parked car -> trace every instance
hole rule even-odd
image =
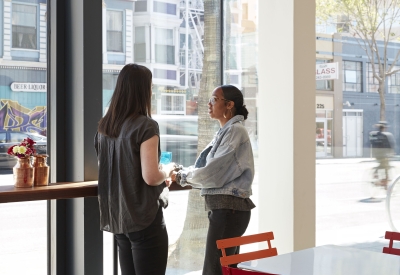
[[[172,152],[172,161],[185,166],[193,165],[196,159],[197,155],[198,131],[198,116],[186,115],[152,115],[152,118],[158,122],[160,131],[160,141],[161,151],[166,152]],[[214,132],[218,131],[218,124],[216,121]]]
[[[19,144],[22,140],[28,137],[35,141],[35,148],[38,154],[46,154],[47,150],[47,137],[36,133],[31,132],[9,131],[4,130],[0,130],[0,169],[9,169],[13,167],[16,163],[16,159],[14,157],[7,154],[8,150],[11,146]]]

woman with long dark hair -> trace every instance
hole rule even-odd
[[[223,275],[220,262],[221,251],[217,249],[216,240],[242,236],[247,228],[250,220],[251,211],[255,206],[249,197],[252,193],[251,187],[254,176],[254,160],[249,135],[242,122],[247,119],[248,111],[244,103],[243,94],[237,87],[230,85],[224,85],[214,89],[208,104],[210,118],[218,120],[221,126],[214,138],[200,154],[194,165],[173,173],[172,179],[182,186],[190,185],[201,190],[201,194],[205,199],[205,207],[208,212],[209,226],[207,237],[205,257],[203,269],[203,275]],[[234,247],[226,250],[227,255],[239,254],[239,247]]]
[[[171,175],[174,164],[159,167],[160,151],[159,131],[158,124],[151,117],[152,74],[150,70],[143,66],[135,64],[125,65],[119,74],[114,93],[111,99],[109,109],[103,118],[99,121],[98,132],[95,137],[95,146],[98,157],[99,166],[98,195],[100,211],[100,229],[114,234],[119,250],[119,258],[122,275],[164,275],[166,270],[168,247],[168,237],[164,220],[162,208],[168,205],[168,190],[169,182],[165,180]]]

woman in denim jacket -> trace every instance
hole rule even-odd
[[[231,85],[223,85],[214,90],[208,104],[210,117],[219,121],[221,127],[213,139],[201,153],[193,166],[183,169],[176,173],[175,181],[182,186],[188,185],[201,189],[201,194],[205,199],[206,212],[208,210],[209,226],[207,237],[205,257],[203,269],[203,275],[223,275],[220,263],[221,252],[216,245],[216,240],[242,236],[250,222],[251,211],[255,206],[249,197],[252,193],[251,188],[254,176],[254,160],[249,135],[242,122],[247,119],[248,111],[243,103],[243,95],[239,89]],[[227,255],[239,254],[239,247],[227,249]]]

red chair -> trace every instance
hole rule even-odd
[[[389,254],[396,255],[400,256],[400,249],[396,248],[393,248],[393,241],[400,241],[400,233],[398,232],[394,232],[386,231],[385,238],[390,240],[389,245],[389,247],[384,247],[383,249],[383,253]]]
[[[273,232],[267,232],[258,234],[226,239],[217,240],[217,246],[222,252],[222,256],[220,259],[222,270],[224,275],[240,275],[265,274],[267,273],[246,270],[237,268],[229,267],[229,265],[236,264],[242,262],[264,258],[278,255],[277,254],[277,248],[271,248],[271,244],[270,241],[274,239]],[[264,241],[268,241],[268,249],[259,250],[257,251],[227,256],[226,253],[225,248],[234,247],[246,244],[254,243]]]

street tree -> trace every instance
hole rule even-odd
[[[208,101],[214,88],[221,84],[221,43],[220,39],[221,35],[221,24],[220,20],[221,6],[221,0],[204,0],[204,26],[203,43],[204,49],[202,75],[200,83],[200,88],[198,96],[198,149],[197,156],[203,150],[212,139],[215,133],[215,122],[209,118],[208,109]],[[200,195],[200,191],[196,189],[189,190],[188,203],[183,231],[180,236],[177,242],[170,247],[168,267],[183,270],[198,270],[202,269],[204,258],[205,246],[208,224],[207,212],[205,211],[204,200]]]
[[[334,21],[338,27],[338,32],[346,33],[357,41],[361,48],[365,51],[372,68],[372,75],[378,85],[378,90],[380,101],[380,118],[381,122],[386,120],[385,114],[386,110],[385,97],[385,86],[387,78],[400,70],[396,65],[398,63],[400,54],[400,47],[393,52],[391,42],[399,42],[399,35],[398,31],[400,20],[400,0],[316,0],[316,13],[317,23],[328,22]]]

